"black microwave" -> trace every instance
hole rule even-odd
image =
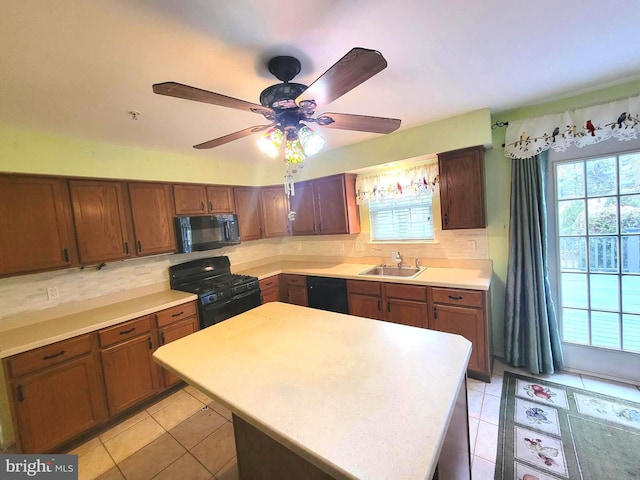
[[[240,243],[240,238],[237,214],[224,214],[226,215],[179,217],[175,217],[175,227],[179,253],[185,253],[208,250],[219,248]]]

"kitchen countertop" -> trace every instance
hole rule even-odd
[[[414,278],[391,277],[385,276],[359,275],[359,273],[376,266],[375,264],[346,263],[329,263],[293,261],[284,261],[251,268],[232,268],[232,272],[256,276],[261,279],[282,273],[318,276],[375,281],[456,288],[480,290],[488,290],[491,282],[492,273],[491,269],[487,269],[428,267]]]
[[[454,407],[454,401],[464,378],[472,344],[461,336],[275,302],[266,304],[159,348],[154,354],[156,361],[229,408],[232,412],[337,479],[423,479],[432,477]]]
[[[59,316],[35,323],[24,325],[18,325],[0,332],[0,358],[4,358],[9,356],[80,335],[159,311],[197,299],[197,295],[171,290],[165,290],[135,298],[87,310]]]

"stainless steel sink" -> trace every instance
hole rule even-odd
[[[426,269],[426,267],[402,267],[400,268],[392,266],[377,266],[359,273],[359,275],[368,275],[384,277],[396,277],[413,278]]]

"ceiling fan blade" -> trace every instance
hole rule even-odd
[[[200,102],[257,113],[264,115],[266,118],[271,120],[275,118],[275,113],[271,108],[237,99],[232,97],[174,82],[166,82],[153,85],[153,91],[158,94]]]
[[[361,48],[354,48],[317,79],[300,95],[296,99],[296,104],[300,105],[302,101],[314,101],[318,107],[328,104],[351,90],[387,67],[387,62],[379,51]]]
[[[315,119],[318,124],[327,128],[331,128],[386,134],[390,133],[400,128],[401,120],[399,119],[348,114],[332,113],[324,113]]]
[[[193,148],[200,149],[207,149],[216,147],[230,142],[250,135],[256,133],[263,131],[269,128],[274,125],[260,125],[247,128],[243,130],[232,133],[194,146]]]

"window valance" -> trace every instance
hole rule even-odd
[[[370,199],[397,198],[402,198],[410,196],[431,195],[437,187],[438,181],[438,163],[433,161],[421,165],[370,174],[358,175],[356,179],[356,194],[357,204],[367,204]]]
[[[625,99],[544,116],[509,122],[506,133],[505,150],[505,156],[515,159],[521,159],[533,157],[543,151],[551,149],[558,152],[564,151],[571,146],[583,147],[601,142],[610,139],[616,139],[620,141],[627,141],[638,138],[640,134],[640,96],[636,96]]]

